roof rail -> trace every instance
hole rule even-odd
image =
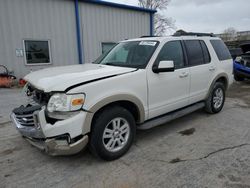
[[[217,36],[212,33],[202,33],[190,32],[186,32],[182,30],[178,31],[177,31],[172,35],[175,36],[204,36],[215,37]]]
[[[158,36],[150,36],[144,35],[146,36],[142,36],[139,38],[143,38],[154,37],[160,37]]]

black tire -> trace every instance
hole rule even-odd
[[[225,99],[225,85],[221,82],[216,82],[213,86],[213,87],[208,97],[205,102],[205,111],[208,113],[213,114],[217,113],[221,111],[224,105]],[[219,103],[220,105],[219,106],[214,103],[214,99],[216,96],[216,91],[219,91],[217,90],[222,91],[223,99],[221,100],[221,104]]]
[[[237,81],[244,81],[244,77],[242,77],[236,74],[234,74],[234,79]]]
[[[93,120],[90,138],[90,151],[96,156],[108,161],[117,159],[124,155],[129,149],[131,146],[133,142],[135,135],[136,130],[136,126],[134,118],[130,112],[124,108],[119,106],[111,106],[106,108],[97,114],[96,115]],[[126,141],[127,140],[120,150],[113,152],[109,151],[105,146],[103,138],[104,132],[108,126],[114,125],[110,122],[115,120],[115,118],[119,118],[123,119],[120,121],[126,120],[126,121],[129,126],[129,133],[127,133]],[[114,138],[114,131],[112,134],[112,138]],[[117,143],[114,145],[118,145],[117,141],[114,141]]]

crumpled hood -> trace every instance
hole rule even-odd
[[[86,82],[120,74],[126,73],[137,69],[133,68],[127,68],[115,66],[102,65],[98,64],[85,64],[83,65],[76,65],[57,67],[48,68],[33,72],[27,75],[24,79],[32,85],[38,89],[45,91],[43,92],[58,91],[64,91],[71,86]]]

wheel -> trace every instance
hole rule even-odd
[[[124,108],[117,106],[112,106],[106,108],[99,113],[94,117],[90,138],[90,149],[92,153],[101,158],[105,160],[114,160],[122,156],[128,151],[131,146],[135,136],[136,127],[134,118],[130,112]]]
[[[234,74],[234,79],[237,81],[244,81],[244,77],[242,77],[236,74]]]
[[[210,93],[206,101],[205,102],[205,108],[206,112],[210,113],[212,114],[217,113],[221,111],[224,105],[225,97],[225,85],[221,82],[216,82],[213,87],[213,88]]]

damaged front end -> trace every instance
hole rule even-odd
[[[64,120],[58,119],[53,119],[47,115],[46,108],[50,95],[34,88],[30,86],[26,86],[25,90],[28,100],[28,104],[19,107],[14,109],[11,115],[11,119],[15,126],[22,136],[34,146],[44,151],[50,155],[69,155],[77,153],[83,149],[87,145],[88,141],[88,135],[83,135],[81,130],[84,116],[83,112],[80,112],[76,115]],[[71,129],[71,125],[78,125],[78,127]],[[72,121],[73,123],[69,123]]]

